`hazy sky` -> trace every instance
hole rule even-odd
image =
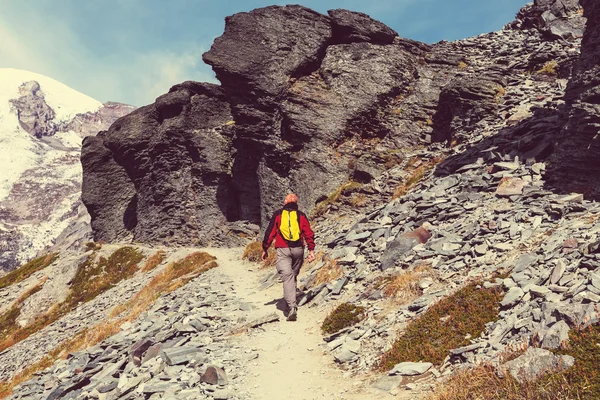
[[[202,62],[201,55],[223,31],[225,17],[234,13],[274,4],[284,5],[289,3],[257,0],[222,0],[218,1],[196,0],[0,0],[0,67],[9,67],[29,70],[49,76],[101,101],[119,101],[139,106],[150,103],[173,85],[185,80],[215,81],[212,70]],[[373,0],[369,1],[301,0],[291,4],[301,4],[324,13],[329,9],[342,8],[364,12],[392,27],[402,36],[430,43],[442,40],[453,40],[497,30],[512,20],[519,8],[526,4],[527,0]]]

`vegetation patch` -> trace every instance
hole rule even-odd
[[[342,268],[337,262],[337,260],[328,260],[326,264],[317,271],[313,285],[317,286],[324,283],[328,283],[340,278],[345,274]]]
[[[559,64],[555,61],[550,61],[545,63],[543,67],[539,70],[538,71],[537,70],[538,74],[553,76],[557,75],[556,67],[557,69],[558,65]]]
[[[404,181],[402,185],[395,190],[393,197],[395,199],[405,195],[413,188],[439,163],[444,159],[437,157],[429,161],[424,161],[418,158],[412,158],[408,163],[407,168],[409,175]]]
[[[138,250],[131,247],[124,247],[117,250],[107,259],[101,256],[97,263],[95,260],[96,254],[91,254],[79,268],[69,290],[67,297],[62,303],[55,304],[47,313],[38,317],[31,323],[23,327],[14,326],[13,330],[6,335],[0,342],[0,352],[23,340],[54,322],[74,309],[80,304],[91,300],[100,294],[111,288],[122,280],[130,278],[138,269],[137,263],[143,259],[143,255]]]
[[[313,218],[320,216],[326,213],[331,205],[333,205],[339,202],[342,196],[348,196],[359,191],[363,185],[360,183],[351,181],[344,184],[339,187],[324,200],[318,203],[312,213]]]
[[[166,256],[166,255],[165,251],[161,250],[150,257],[149,258],[141,269],[142,272],[148,272],[153,270],[165,260]]]
[[[485,328],[485,324],[497,319],[501,301],[504,293],[500,287],[485,289],[475,282],[468,285],[430,307],[426,312],[408,325],[405,332],[395,341],[391,349],[382,356],[379,362],[379,369],[383,371],[393,368],[399,362],[418,362],[423,361],[441,364],[450,350],[470,344],[469,338],[479,337]]]
[[[40,257],[30,261],[17,269],[1,277],[0,278],[0,289],[1,289],[22,281],[28,278],[35,273],[51,265],[58,257],[58,253],[54,253]]]
[[[454,375],[431,396],[428,400],[462,400],[479,399],[502,400],[559,400],[570,399],[591,400],[600,398],[600,371],[598,367],[600,363],[600,326],[596,325],[580,330],[571,330],[569,344],[556,353],[572,355],[575,359],[575,366],[563,372],[551,374],[532,382],[520,383],[509,374],[500,377],[495,368],[488,364],[482,364],[475,367],[463,370]]]
[[[324,334],[331,334],[339,331],[347,327],[353,326],[365,318],[366,315],[364,307],[355,305],[350,303],[343,303],[331,312],[325,319],[322,324],[321,329]]]
[[[242,256],[242,259],[247,260],[251,262],[257,263],[262,261],[262,253],[263,251],[261,242],[256,241],[251,243],[247,245]]]
[[[407,271],[399,275],[384,277],[378,282],[376,286],[382,289],[384,296],[388,298],[392,298],[403,302],[411,300],[422,295],[423,291],[420,286],[420,282],[425,278],[434,276],[434,272],[429,264],[423,264],[415,267],[413,270]]]
[[[276,262],[276,250],[272,250],[268,252],[268,256],[266,260],[262,261],[262,253],[263,251],[261,242],[252,242],[246,247],[242,256],[242,259],[247,260],[251,262],[258,263],[262,262],[261,267],[261,269],[269,268],[275,266]]]
[[[104,292],[113,287],[121,281],[132,277],[139,270],[138,263],[144,259],[143,254],[133,247],[124,247],[117,250],[107,258],[101,257],[95,263],[94,256],[90,256],[79,268],[71,285],[70,292],[65,302],[73,306],[79,303],[87,302]]]
[[[96,251],[101,250],[102,247],[102,243],[100,242],[87,242],[85,245],[86,251]]]
[[[171,292],[184,285],[204,272],[217,266],[214,257],[206,253],[198,252],[192,254],[181,260],[169,265],[162,271],[145,287],[129,301],[122,305],[115,307],[109,314],[109,320],[102,322],[79,333],[72,338],[62,343],[50,352],[38,362],[22,371],[10,380],[0,383],[0,398],[4,398],[10,395],[15,386],[30,379],[38,372],[50,367],[60,358],[65,358],[69,354],[95,345],[120,331],[121,325],[126,322],[135,320],[155,302],[161,296]]]
[[[13,332],[18,329],[17,320],[20,315],[22,304],[30,297],[41,290],[48,278],[44,277],[40,282],[29,288],[22,294],[17,299],[11,306],[11,307],[0,316],[0,340],[3,340]]]

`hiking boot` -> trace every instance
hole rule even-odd
[[[287,317],[287,321],[296,321],[297,319],[297,307],[292,307],[289,312]]]

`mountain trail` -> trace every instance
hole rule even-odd
[[[216,256],[220,271],[234,282],[235,295],[250,306],[247,317],[248,321],[276,312],[280,314],[281,321],[266,325],[240,337],[241,345],[257,351],[260,356],[251,362],[251,374],[245,379],[253,399],[304,400],[329,399],[349,400],[384,399],[411,399],[410,393],[400,393],[396,396],[370,387],[370,376],[354,377],[348,372],[344,372],[336,365],[331,356],[326,354],[320,346],[323,342],[320,325],[327,312],[316,308],[300,307],[297,322],[288,322],[283,315],[282,287],[279,283],[265,290],[259,290],[261,274],[257,274],[255,265],[244,262],[240,259],[243,249],[211,249],[205,250]]]

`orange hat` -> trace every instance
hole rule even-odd
[[[285,197],[284,204],[285,205],[286,205],[290,203],[297,203],[298,201],[298,196],[295,194],[289,194]]]

